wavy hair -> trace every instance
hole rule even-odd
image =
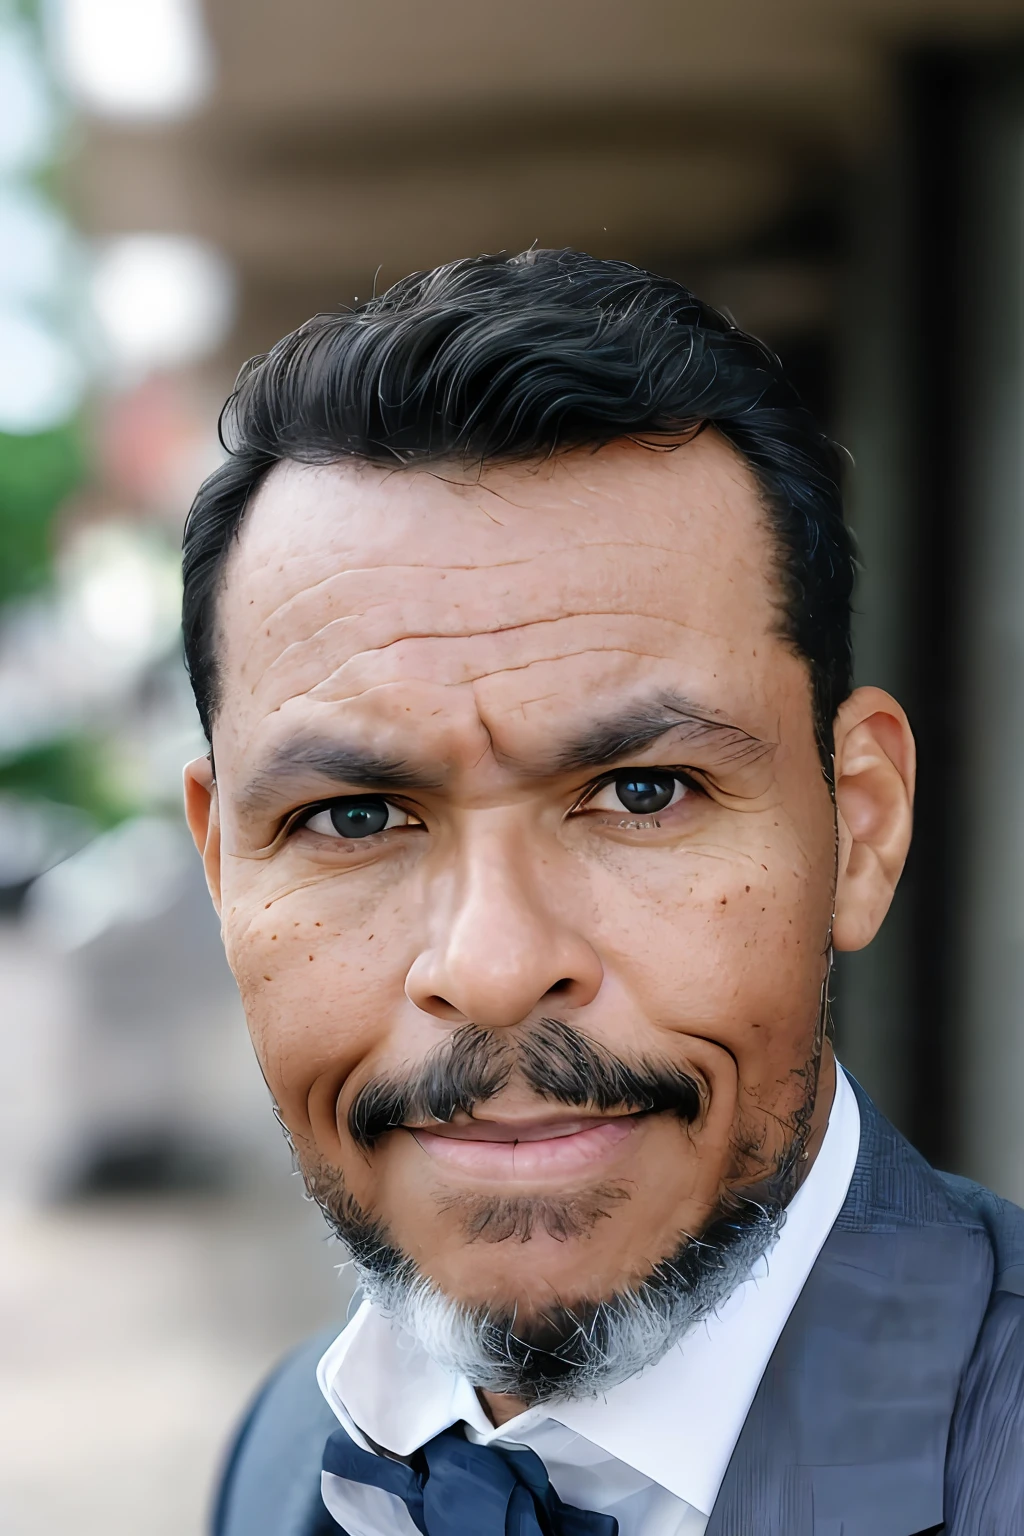
[[[711,425],[733,445],[756,476],[775,541],[781,632],[809,667],[815,726],[828,772],[832,720],[851,687],[850,603],[854,572],[853,541],[843,519],[839,452],[805,408],[771,350],[678,283],[625,263],[600,259],[572,250],[532,250],[516,256],[482,256],[409,276],[365,304],[312,318],[243,369],[220,418],[226,461],[202,484],[188,517],[183,544],[185,658],[207,739],[219,705],[216,604],[229,548],[238,535],[251,494],[281,459],[319,465],[351,459],[394,467],[452,461],[481,466],[542,458],[623,438],[665,449]]]

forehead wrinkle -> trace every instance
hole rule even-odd
[[[670,546],[639,540],[580,540],[578,535],[521,558],[488,562],[472,561],[465,563],[446,561],[440,564],[400,562],[370,565],[349,565],[309,584],[304,584],[283,598],[257,621],[256,630],[240,660],[244,670],[261,640],[267,638],[261,632],[303,604],[313,603],[333,586],[343,588],[365,576],[391,578],[410,573],[428,578],[437,575],[474,573],[485,579],[488,573],[526,568],[560,555],[578,556],[583,551],[611,550],[638,551],[670,556],[679,554],[679,550]],[[386,593],[376,601],[347,613],[335,614],[304,639],[308,641],[334,624],[366,618],[376,609],[385,608],[393,601],[391,594]],[[441,594],[425,582],[424,596],[427,600],[439,598]]]
[[[355,694],[328,694],[323,691],[332,683],[336,682],[347,663],[323,682],[289,697],[269,713],[275,713],[294,698],[306,697],[316,701],[340,702],[346,699],[365,696],[378,686],[382,688],[409,682],[430,683],[439,687],[456,688],[528,671],[533,667],[556,665],[580,656],[608,655],[643,660],[652,660],[652,653],[623,645],[600,645],[590,644],[573,651],[566,651],[534,657],[517,664],[504,664],[457,677],[440,680],[405,675],[387,679]],[[669,661],[676,659],[668,653],[656,656],[658,660]]]
[[[422,676],[404,667],[399,672],[363,684],[358,669],[346,688],[344,674],[359,663],[380,653],[371,652],[353,657],[324,679],[306,688],[297,688],[280,699],[261,716],[263,724],[302,699],[317,704],[337,704],[365,700],[375,693],[419,685],[448,690],[488,682],[539,667],[561,666],[579,657],[607,656],[635,662],[679,662],[671,651],[657,652],[623,644],[597,644],[590,642],[573,649],[564,649],[536,656],[515,664],[507,662],[473,671],[468,665],[457,676]],[[454,644],[462,646],[465,642],[456,640]],[[714,722],[704,719],[706,725]]]
[[[360,543],[367,556],[384,555],[385,563],[351,568],[381,571],[444,569],[386,560],[390,552],[405,556],[427,528],[432,549],[437,547],[438,520],[459,553],[464,553],[463,532],[471,536],[471,550],[489,553],[497,536],[474,528],[461,530],[450,514],[480,489],[518,507],[529,521],[525,531],[545,547],[525,557],[489,562],[457,560],[447,568],[458,572],[519,567],[560,549],[615,549],[649,551],[672,557],[683,555],[690,512],[696,507],[753,517],[762,536],[770,536],[756,484],[730,446],[711,432],[687,455],[640,454],[635,445],[619,444],[611,454],[560,457],[543,476],[531,465],[525,477],[519,469],[499,474],[496,483],[450,481],[448,476],[401,467],[367,476],[347,465],[309,467],[284,464],[271,473],[256,496],[236,557],[239,571],[263,572],[279,558],[277,519],[266,504],[284,498],[288,510],[314,528],[313,543],[328,546],[298,557],[323,569],[323,562],[342,563],[355,552],[337,549],[347,531],[349,544]],[[581,528],[578,510],[597,512],[595,533],[607,518],[600,505],[608,502],[616,512],[627,503],[630,513],[628,529],[606,539],[585,537],[591,519]],[[637,519],[635,503],[638,488],[650,489],[648,482],[660,492],[655,516]],[[570,500],[570,517],[558,485],[563,475],[586,491],[586,501]],[[751,570],[772,586],[770,562],[752,560]],[[443,487],[441,498],[419,496],[418,481]],[[636,533],[652,522],[665,528],[661,538],[646,539]],[[314,570],[313,592],[336,578]],[[315,523],[323,524],[325,513],[330,520],[326,540],[315,538]],[[330,492],[311,497],[303,483],[312,481]],[[722,497],[722,469],[727,492],[742,491],[743,506],[729,493]],[[285,598],[270,610],[274,617],[294,599]],[[682,474],[681,484],[673,495],[667,489]],[[526,486],[528,495],[508,495]],[[533,493],[543,484],[541,500]]]
[[[397,633],[381,645],[366,647],[351,654],[323,681],[328,683],[344,666],[384,655],[395,647],[412,642],[470,642],[496,636],[525,635],[542,627],[575,623],[581,620],[639,618],[647,622],[667,625],[693,633],[711,634],[690,622],[664,615],[638,615],[629,610],[596,608],[557,616],[519,620],[513,623],[482,626],[471,622],[464,628],[452,627],[445,630],[410,630]],[[369,613],[334,618],[308,636],[290,643],[271,661],[251,687],[249,693],[254,694],[261,680],[337,629],[370,618]],[[518,668],[499,666],[496,671],[512,671]],[[556,655],[540,658],[541,661],[559,659]],[[565,651],[566,656],[579,653]]]
[[[679,661],[679,647],[669,639],[678,634],[721,642],[723,637],[715,630],[680,619],[605,611],[601,614],[579,614],[472,634],[406,636],[354,652],[334,666],[314,641],[298,641],[247,686],[248,696],[254,700],[269,693],[276,709],[298,697],[337,702],[373,686],[395,682],[419,682],[446,685],[477,682],[501,674],[511,675],[537,665],[561,665],[581,656],[615,655],[649,660]],[[291,665],[282,661],[288,653]]]

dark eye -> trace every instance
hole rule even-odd
[[[416,817],[380,796],[339,798],[311,815],[301,824],[309,830],[328,837],[351,839],[363,838],[386,830],[419,823]]]
[[[650,816],[665,810],[692,792],[678,775],[667,772],[627,771],[617,775],[598,789],[585,803],[585,809],[612,812],[624,812],[634,816]]]

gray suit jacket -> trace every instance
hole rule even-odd
[[[848,1197],[778,1342],[744,1425],[708,1526],[707,1536],[1024,1536],[1024,1212],[969,1182],[934,1172],[857,1089],[862,1123],[860,1152]],[[225,1469],[214,1518],[215,1536],[339,1536],[319,1497],[320,1458],[326,1438],[337,1425],[315,1382],[315,1365],[330,1336],[312,1341],[282,1366],[263,1390],[243,1424]]]

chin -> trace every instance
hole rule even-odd
[[[400,1137],[379,1148],[376,1176],[352,1190],[363,1207],[374,1210],[391,1246],[410,1256],[419,1271],[448,1295],[464,1304],[573,1302],[578,1299],[603,1300],[636,1283],[677,1248],[681,1236],[701,1231],[716,1203],[719,1179],[702,1175],[689,1129],[669,1114],[628,1121],[628,1134],[570,1178],[556,1176],[551,1168],[509,1181],[439,1165],[438,1159],[424,1157],[412,1138]],[[716,1159],[706,1158],[704,1166],[719,1174]]]
[[[638,1244],[635,1220],[628,1219],[626,1191],[617,1186],[563,1196],[495,1195],[451,1198],[443,1226],[454,1218],[459,1225],[443,1244],[432,1243],[428,1252],[402,1244],[415,1258],[417,1269],[452,1300],[467,1306],[508,1308],[539,1316],[553,1304],[567,1305],[605,1300],[631,1285],[677,1246],[678,1233],[649,1234]]]
[[[509,1394],[528,1402],[599,1393],[652,1364],[686,1332],[720,1305],[776,1240],[784,1215],[784,1201],[761,1192],[757,1198],[733,1197],[706,1222],[672,1221],[690,1202],[670,1200],[654,1208],[633,1184],[617,1183],[559,1194],[419,1190],[393,1225],[363,1209],[335,1169],[304,1169],[307,1186],[336,1234],[348,1248],[365,1295],[440,1364],[466,1377],[478,1389]]]
[[[393,1247],[388,1261],[379,1243],[362,1261],[349,1237],[366,1295],[444,1367],[464,1376],[478,1389],[511,1395],[528,1403],[599,1394],[656,1362],[686,1331],[714,1311],[747,1276],[778,1235],[784,1211],[755,1202],[736,1202],[736,1208],[714,1220],[698,1243],[682,1232],[661,1259],[622,1271],[622,1246],[613,1230],[599,1246],[592,1237],[555,1238],[545,1229],[525,1239],[494,1242],[488,1254],[475,1245],[461,1249],[458,1264],[433,1273]]]

